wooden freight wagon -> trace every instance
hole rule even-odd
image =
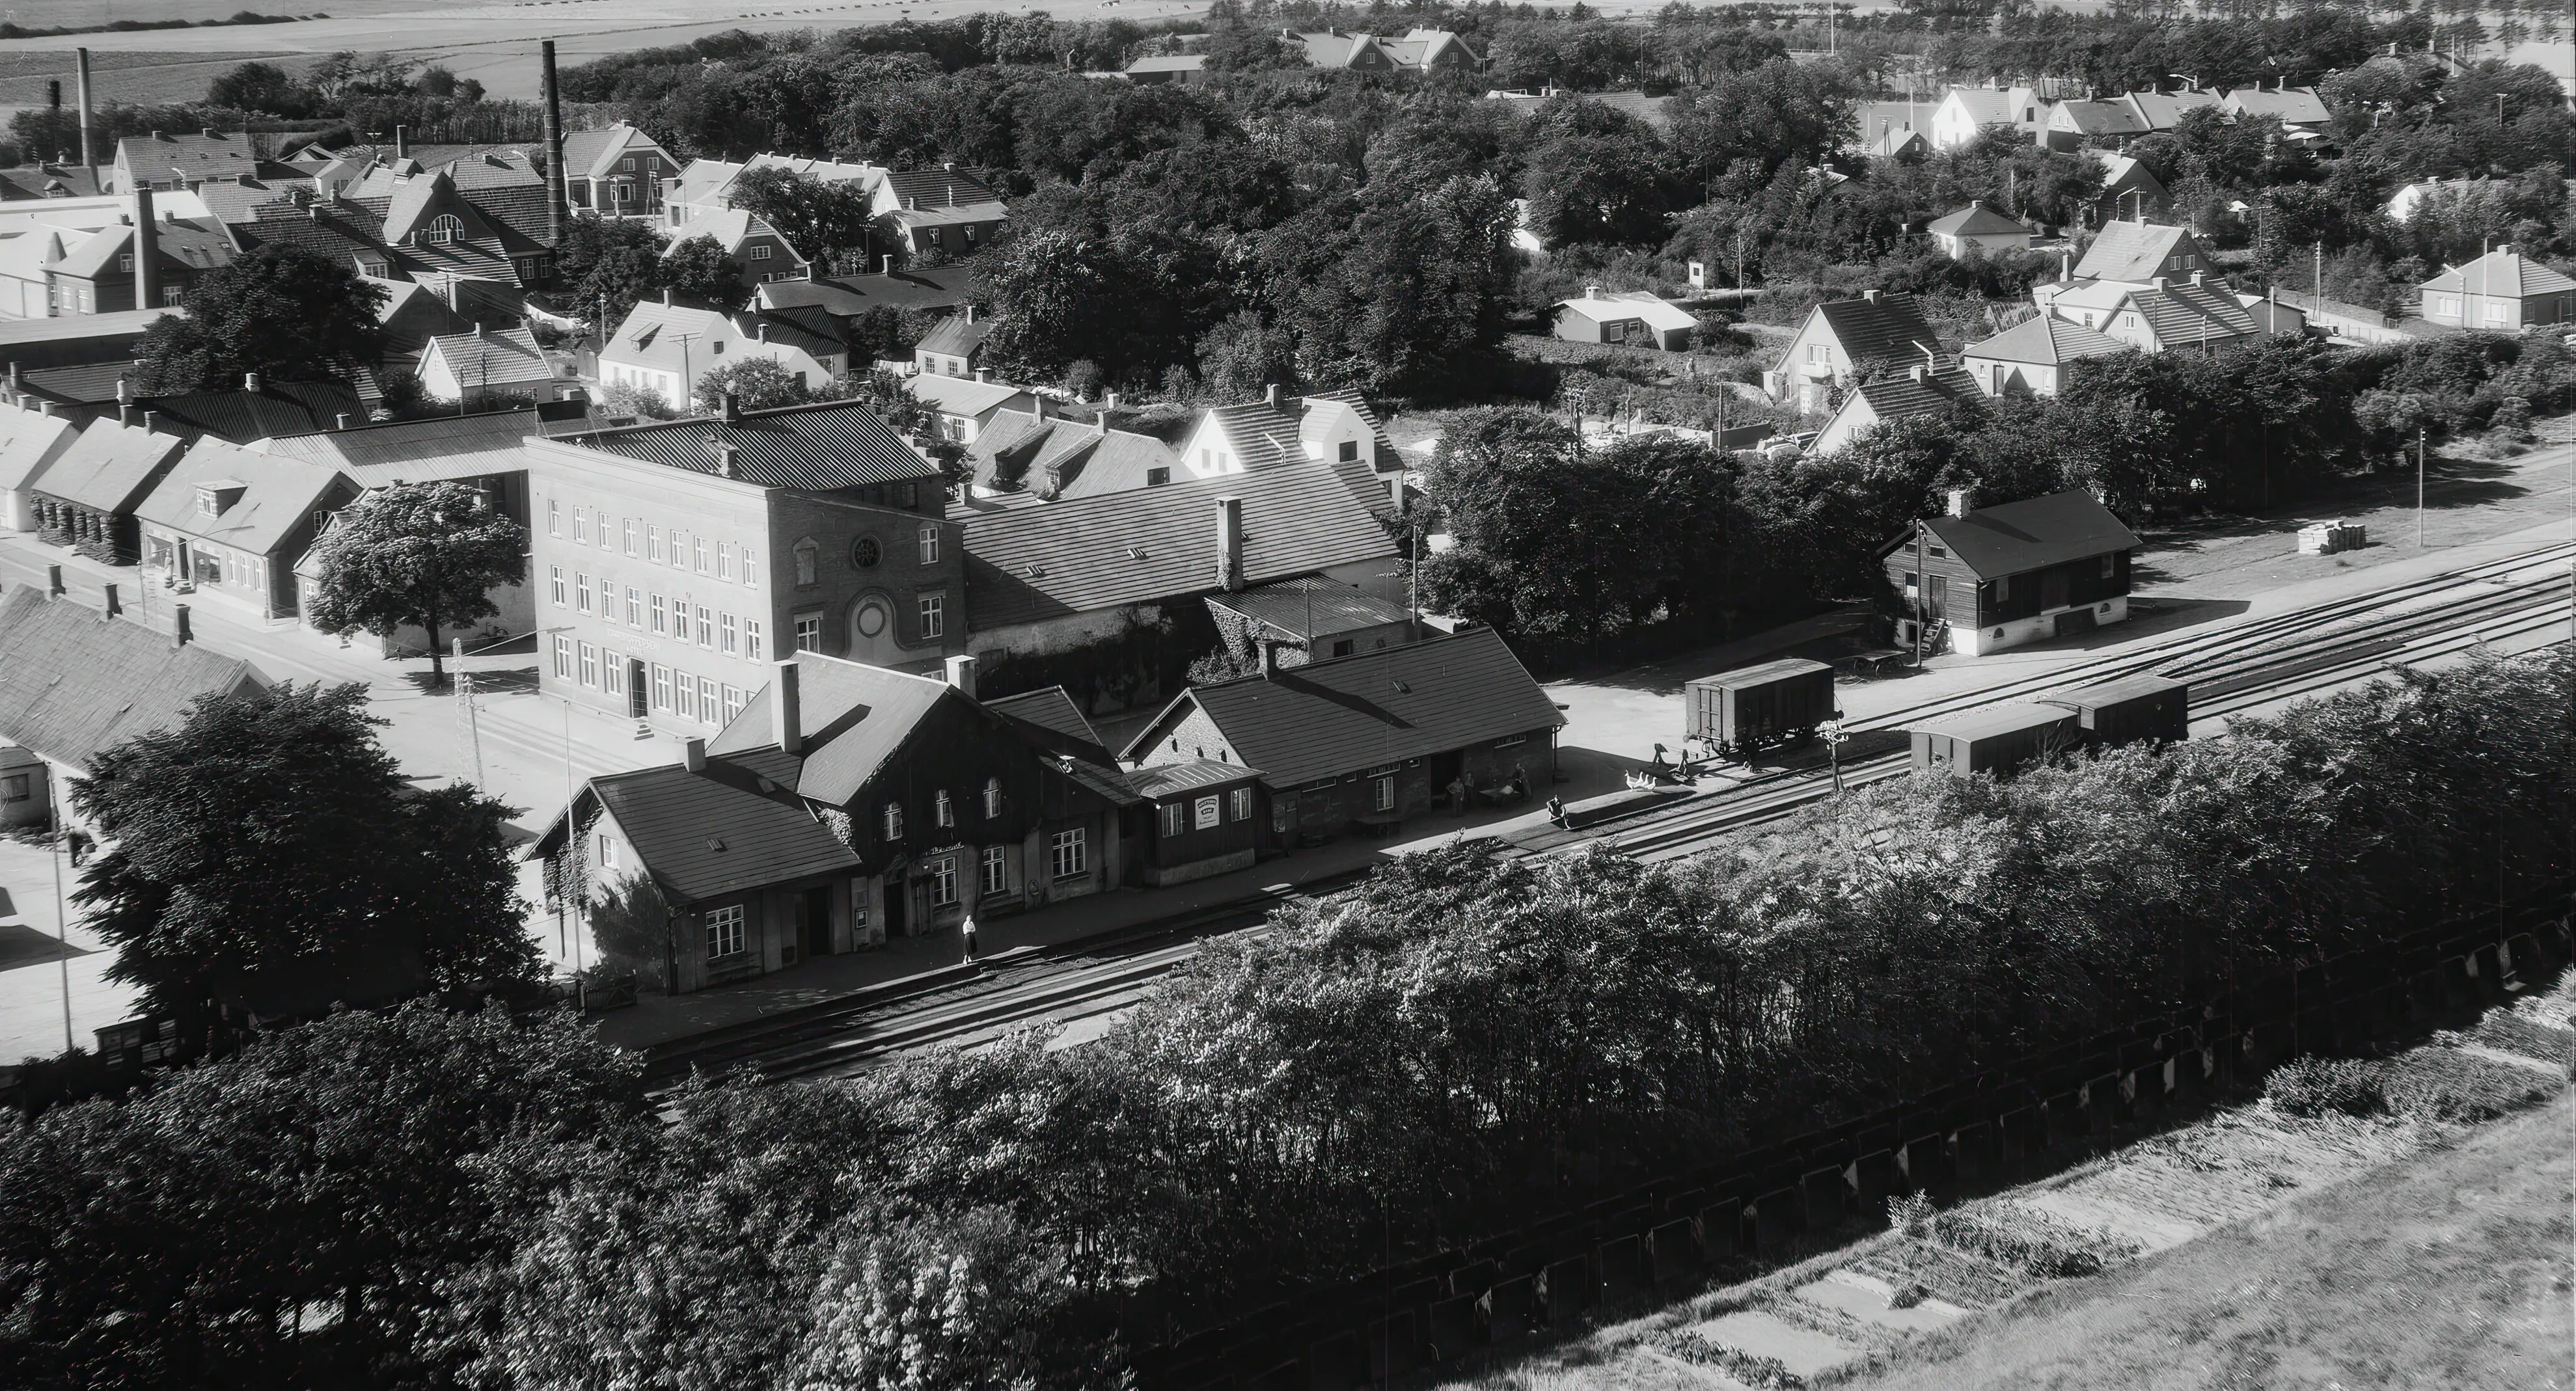
[[[1833,669],[1824,663],[1801,659],[1784,659],[1692,680],[1686,684],[1687,721],[1686,738],[1712,745],[1723,755],[1746,758],[1769,746],[1811,739],[1820,725],[1835,717]]]
[[[2143,740],[2177,742],[2189,739],[2189,686],[2183,682],[2158,676],[2138,676],[2043,696],[2041,703],[2074,711],[2087,744],[2115,746]]]
[[[1967,776],[1982,772],[2001,775],[2052,753],[2071,749],[2080,742],[2081,734],[2074,711],[2051,705],[2009,705],[1979,711],[1910,729],[1914,767]]]

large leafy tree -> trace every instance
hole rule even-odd
[[[517,1023],[503,1011],[456,1015],[421,1002],[391,1012],[348,1012],[266,1038],[237,1056],[179,1071],[130,1101],[62,1106],[29,1125],[0,1125],[0,1380],[21,1387],[255,1386],[293,1388],[449,1385],[431,1328],[451,1303],[441,1283],[512,1248],[521,1227],[500,1205],[511,1187],[542,1185],[540,1158],[554,1135],[604,1142],[641,1130],[635,1057],[598,1042],[566,1012]]]
[[[571,219],[557,253],[559,271],[580,313],[592,317],[602,333],[620,324],[638,301],[657,294],[666,281],[662,263],[662,236],[651,224],[640,219],[604,219],[587,210]]]
[[[358,367],[372,368],[382,358],[383,338],[376,314],[389,293],[343,264],[297,247],[268,245],[198,278],[181,300],[185,313],[158,319],[137,346],[142,389],[152,393],[236,387],[248,371],[285,381],[347,380]]]
[[[111,975],[141,988],[151,1009],[188,1020],[201,1018],[208,1002],[238,1001],[263,1014],[309,1013],[341,999],[530,976],[538,969],[502,828],[511,811],[468,785],[418,792],[376,739],[363,685],[282,687],[244,698],[202,700],[179,728],[141,735],[98,756],[73,792],[74,804],[112,844],[88,868],[75,899],[118,954]]]
[[[701,235],[682,239],[669,248],[660,260],[659,282],[681,299],[729,314],[743,308],[751,292],[742,279],[743,269],[713,238]]]
[[[465,483],[443,482],[401,485],[368,494],[341,511],[311,551],[319,570],[306,622],[319,631],[337,634],[359,631],[386,637],[409,625],[428,633],[434,681],[444,682],[442,630],[499,613],[488,591],[521,582],[525,529]]]
[[[825,182],[808,173],[768,166],[745,170],[730,190],[734,206],[762,217],[804,257],[836,274],[867,269],[872,223],[871,199],[857,185],[844,182]]]

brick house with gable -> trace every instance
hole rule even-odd
[[[1830,409],[1837,389],[1882,373],[1937,361],[1941,343],[1913,296],[1869,290],[1856,299],[1823,303],[1811,310],[1764,379],[1765,390],[1776,399],[1793,403],[1804,413],[1820,413]]]

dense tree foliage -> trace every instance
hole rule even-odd
[[[135,348],[142,390],[167,393],[237,388],[247,372],[282,381],[346,381],[381,361],[384,339],[376,315],[389,293],[345,264],[297,247],[268,245],[197,277],[179,301],[188,313],[158,318]]]
[[[413,787],[375,737],[364,686],[286,686],[254,696],[199,701],[181,727],[141,735],[96,756],[71,798],[110,845],[87,866],[75,900],[118,955],[110,976],[141,988],[147,1010],[196,1024],[216,1002],[270,1016],[315,1012],[335,1002],[530,977],[537,969],[502,825],[513,812],[467,784],[426,791]]]
[[[313,545],[307,559],[318,569],[305,621],[318,631],[339,634],[363,631],[383,638],[413,627],[426,634],[434,681],[444,681],[443,637],[448,630],[499,614],[491,590],[522,583],[527,531],[470,484],[443,482],[399,485],[366,494],[336,514],[332,525]]]

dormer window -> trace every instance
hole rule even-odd
[[[246,492],[246,484],[232,480],[215,480],[199,484],[196,490],[197,511],[203,516],[219,517]]]
[[[423,231],[423,239],[428,245],[448,245],[458,240],[464,230],[462,220],[451,214],[445,214],[433,219]]]

